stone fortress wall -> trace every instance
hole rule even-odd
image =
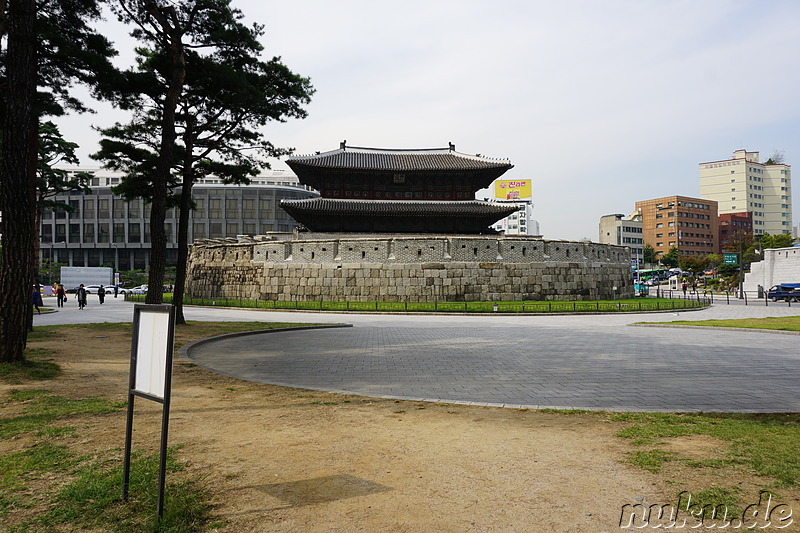
[[[743,286],[744,291],[757,291],[759,286],[765,290],[769,290],[774,285],[782,283],[800,283],[800,245],[786,248],[762,250],[763,261],[750,264],[750,272],[745,275]]]
[[[388,301],[392,302],[567,300],[609,299],[634,296],[628,249],[620,246],[566,241],[551,241],[523,236],[423,235],[364,235],[320,233],[295,233],[196,241],[191,248],[188,267],[187,296],[200,298],[205,297],[291,301]]]

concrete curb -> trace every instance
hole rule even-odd
[[[213,369],[208,368],[203,365],[194,362],[189,355],[190,350],[205,343],[230,338],[267,333],[303,330],[338,328],[354,327],[352,324],[323,324],[319,325],[302,326],[270,329],[254,330],[230,333],[214,336],[192,342],[186,345],[182,346],[179,352],[179,358],[196,364],[213,372],[228,375]]]
[[[212,306],[214,307],[203,306],[185,305],[185,307],[194,307],[204,309],[222,309],[248,311],[297,313],[375,315],[429,316],[495,316],[499,317],[518,316],[579,316],[650,314],[658,314],[680,312],[700,311],[709,309],[711,305],[703,307],[655,310],[615,311],[607,312],[587,311],[565,312],[541,312],[537,313],[525,312],[487,312],[483,313],[428,311],[411,312],[401,311],[340,310],[334,310],[272,309]]]

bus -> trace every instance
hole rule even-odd
[[[659,268],[655,269],[642,269],[635,272],[635,279],[641,282],[651,280],[655,281],[668,279],[670,273],[668,268]]]

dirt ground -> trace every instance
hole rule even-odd
[[[213,374],[179,359],[175,364],[169,442],[183,445],[178,457],[189,461],[190,469],[206,477],[213,498],[215,530],[239,532],[272,531],[367,531],[371,532],[464,531],[618,531],[622,505],[670,502],[681,488],[713,481],[652,474],[624,463],[630,443],[614,435],[623,426],[601,414],[568,414],[374,399],[255,384]],[[123,331],[70,330],[68,336],[36,342],[36,346],[57,349],[64,376],[52,381],[14,385],[0,384],[0,399],[11,389],[40,388],[69,397],[100,396],[115,400],[126,399],[130,345],[129,336]],[[125,415],[122,411],[81,421],[77,445],[87,452],[123,448]],[[136,404],[134,450],[156,450],[161,423],[157,404],[139,399]],[[717,453],[724,444],[695,437],[671,444],[687,454]],[[179,330],[175,340],[184,343],[194,339],[191,331]],[[25,438],[5,443],[1,452],[25,445]],[[759,480],[739,480],[757,486]]]

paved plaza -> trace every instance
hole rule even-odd
[[[717,305],[704,311],[658,314],[567,316],[462,316],[329,314],[186,308],[189,320],[243,320],[320,323],[349,323],[354,327],[278,332],[223,338],[195,345],[187,353],[194,362],[210,369],[252,381],[373,396],[488,405],[647,411],[747,411],[768,412],[800,411],[800,336],[748,331],[632,327],[627,324],[642,320],[659,321],[799,315],[800,306]],[[131,320],[132,304],[112,300],[104,305],[101,313],[90,305],[88,312],[69,309],[55,314],[35,317],[35,323],[58,323]]]

